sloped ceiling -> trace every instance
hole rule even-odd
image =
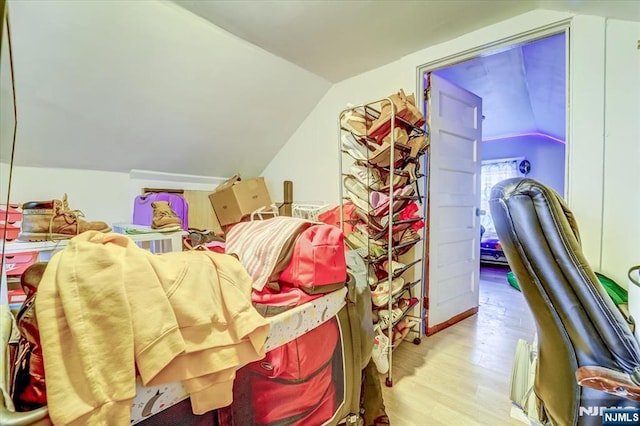
[[[371,0],[347,1],[306,1],[258,0],[227,1],[222,0],[173,0],[179,5],[250,42],[278,55],[333,82],[339,81],[396,60],[405,55],[536,8],[534,0],[505,1],[501,0],[466,1],[454,0],[441,1]]]
[[[262,0],[172,0],[183,7],[244,39],[333,82],[339,81],[396,60],[408,54],[531,10],[540,8],[603,16],[628,20],[640,20],[640,1],[636,0],[437,0],[360,0],[356,1]]]
[[[140,169],[213,176],[228,176],[240,171],[244,176],[258,175],[330,87],[328,81],[230,34],[170,2],[146,1],[13,1],[9,6],[13,44],[18,114],[18,135],[15,164],[22,165],[119,171]]]
[[[496,138],[525,133],[541,133],[565,141],[565,98],[566,84],[565,37],[563,33],[518,47],[474,59],[437,71],[436,74],[483,98],[483,138]]]

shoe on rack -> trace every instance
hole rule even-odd
[[[429,145],[429,139],[426,135],[421,135],[410,139],[407,144],[411,150],[410,156],[416,157],[423,152]]]
[[[387,279],[378,284],[371,294],[373,304],[379,307],[387,305],[389,301],[389,284]],[[400,293],[405,285],[405,281],[401,276],[392,280],[391,289],[391,295],[392,297]]]
[[[370,231],[366,224],[362,223],[359,223],[355,225],[355,227],[356,231],[360,232],[369,242],[370,244],[374,244],[381,247],[386,247],[387,245],[386,241],[379,239],[374,238],[374,234],[373,236],[369,231]]]
[[[398,300],[398,307],[397,309],[403,314],[416,305],[420,301],[415,297],[403,297]]]
[[[341,117],[341,124],[343,128],[357,135],[365,136],[368,132],[368,128],[370,127],[372,123],[371,119],[361,112],[355,109],[351,109],[343,113]]]
[[[39,241],[54,241],[64,239],[69,239],[81,233],[88,231],[111,232],[111,228],[104,222],[100,221],[96,221],[88,222],[82,219],[85,215],[79,210],[71,210],[69,207],[67,194],[64,194],[63,200],[32,201],[23,204],[22,209],[22,216],[21,231],[18,239],[24,241],[38,242]]]
[[[413,228],[409,227],[403,231],[398,235],[394,235],[394,240],[396,240],[396,244],[407,244],[412,242],[419,241],[421,237]]]
[[[407,97],[402,89],[397,93],[389,96],[395,108],[394,112],[396,116],[401,118],[410,124],[416,127],[422,126],[425,122],[424,116],[417,108],[415,104],[415,96],[412,94]],[[380,115],[369,128],[369,135],[375,138],[379,138],[384,135],[390,132],[392,111],[391,104],[388,100],[382,102]],[[402,126],[400,120],[395,120],[395,126]]]
[[[167,201],[156,201],[151,203],[153,210],[152,224],[150,228],[165,231],[177,231],[182,229],[182,224],[181,220],[173,210],[169,202]]]
[[[378,170],[374,168],[370,168],[356,164],[353,164],[350,168],[350,175],[356,178],[361,183],[370,188],[371,190],[376,191],[380,190],[383,185],[382,179]]]
[[[391,137],[394,136],[394,144],[402,146],[408,147],[407,142],[408,144],[409,139],[407,131],[404,129],[399,127],[395,127],[392,132],[383,138],[383,144],[386,143],[391,144]]]
[[[398,330],[398,331],[402,331],[405,329],[410,329],[414,326],[413,325],[407,318],[405,318],[399,322],[398,323],[394,328]]]
[[[402,316],[406,310],[403,311],[400,307],[396,307],[391,310],[391,315],[387,309],[379,310],[378,314],[379,318],[379,325],[383,328],[388,328],[390,324],[394,324],[399,321]],[[405,298],[400,300],[406,300]]]
[[[391,163],[391,147],[389,142],[384,142],[373,151],[369,155],[369,162],[374,165],[380,167],[389,167]],[[404,160],[404,154],[402,150],[396,148],[392,151],[394,151],[394,167],[400,167],[400,166]]]
[[[396,169],[393,175],[390,172],[387,176],[386,180],[385,185],[381,190],[388,190],[393,182],[394,190],[400,187],[404,187],[417,180],[418,177],[416,173],[416,164],[414,161],[410,161],[403,169]],[[393,181],[390,177],[393,176]]]
[[[374,265],[370,264],[369,264],[368,268],[367,281],[370,287],[375,285],[377,284],[379,280]]]
[[[383,215],[388,215],[389,209],[391,207],[393,208],[393,213],[396,213],[405,207],[409,199],[405,198],[412,195],[414,191],[412,186],[405,186],[394,190],[393,201],[393,205],[391,206],[391,200],[389,196],[382,192],[372,191],[369,197],[369,203],[373,209],[369,214],[374,217],[380,217]]]
[[[404,220],[420,219],[419,210],[419,206],[414,202],[410,202],[399,214],[399,220],[403,221]],[[424,228],[425,224],[424,220],[418,220],[411,224],[411,228],[416,231],[418,231],[423,228]]]
[[[387,250],[383,247],[374,243],[373,241],[369,241],[367,237],[359,231],[355,231],[347,235],[345,239],[348,245],[351,249],[355,251],[363,257],[372,257],[377,258],[383,256],[387,253]]]
[[[393,331],[392,344],[395,348],[397,346],[404,340],[411,330],[411,329],[412,328],[408,327],[401,328],[397,326],[393,328]]]
[[[399,114],[402,118],[411,123],[413,126],[418,127],[422,126],[425,122],[425,118],[423,114],[417,109],[416,104],[415,97],[413,93],[407,96],[402,89],[396,94],[391,96],[393,102],[405,107],[405,109],[401,110]]]
[[[354,205],[359,209],[367,213],[371,209],[368,201],[369,197],[369,192],[366,186],[353,176],[346,176],[343,181],[347,194]]]
[[[380,374],[386,374],[389,370],[388,354],[389,346],[389,338],[383,334],[379,333],[374,336],[374,344],[372,352],[372,360],[376,366],[377,370]]]
[[[399,212],[403,209],[412,201],[411,198],[406,198],[413,196],[415,193],[414,185],[408,185],[394,191],[394,195],[395,201],[394,200],[393,210],[394,214]]]
[[[357,161],[367,161],[367,156],[366,147],[356,141],[355,136],[351,133],[344,133],[341,138],[342,144],[342,148],[343,152],[347,153],[350,157]]]
[[[394,261],[392,261],[391,268],[389,268],[389,264],[387,260],[383,263],[383,267],[387,274],[394,274],[398,271],[406,267],[406,265],[402,263]]]

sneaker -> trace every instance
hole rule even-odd
[[[400,293],[405,285],[405,281],[401,276],[392,280],[391,292],[389,292],[389,282],[386,280],[378,284],[371,294],[373,304],[379,307],[387,305],[389,301],[389,293],[391,293],[392,297]]]
[[[374,338],[374,343],[372,353],[372,359],[377,369],[380,374],[386,374],[389,370],[388,354],[389,344],[389,338],[382,334],[377,334]]]
[[[42,241],[52,241],[64,239],[69,239],[81,233],[88,231],[111,232],[111,228],[104,222],[98,221],[87,222],[81,218],[85,215],[79,210],[70,210],[67,195],[65,193],[62,200],[35,201],[24,203],[22,207],[22,215],[21,231],[18,239],[24,241],[29,241],[33,242]]]
[[[402,306],[406,306],[406,309],[404,311],[399,307],[393,308],[390,315],[387,309],[383,310],[379,310],[378,314],[379,316],[379,325],[384,328],[388,328],[390,324],[393,325],[401,319],[404,313],[408,308],[408,303]]]

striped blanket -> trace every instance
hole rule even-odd
[[[298,235],[314,223],[303,219],[281,216],[261,221],[243,222],[233,226],[226,236],[226,253],[230,254],[235,253],[249,274],[254,279],[253,288],[260,292],[268,283],[273,289],[280,290],[277,281],[280,274],[286,267],[290,259],[293,248]]]

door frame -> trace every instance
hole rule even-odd
[[[478,46],[432,61],[428,62],[416,67],[416,93],[421,103],[422,112],[426,114],[425,108],[426,102],[425,95],[425,74],[470,60],[489,52],[494,53],[551,36],[563,33],[565,34],[565,157],[564,196],[569,204],[571,199],[570,162],[571,150],[567,148],[571,141],[570,94],[570,35],[572,19],[568,18],[554,23]],[[432,226],[429,207],[430,203],[429,182],[430,160],[427,156],[424,166],[424,173],[426,178],[423,182],[423,193],[427,195],[423,209],[423,217],[427,218],[427,229]],[[425,320],[423,324],[425,335],[433,334],[460,321],[477,313],[477,307],[456,316],[436,330],[428,333]],[[423,246],[423,277],[429,277],[429,260],[428,256],[430,243],[429,238],[425,238]],[[426,309],[428,316],[429,298],[429,284],[428,279],[424,279],[422,285],[423,305]]]

